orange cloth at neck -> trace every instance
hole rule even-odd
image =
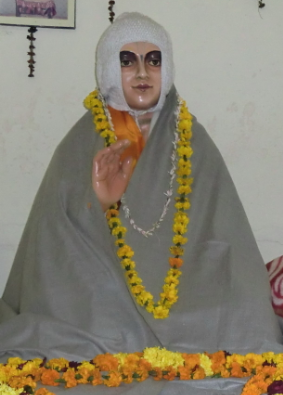
[[[144,138],[132,116],[128,112],[124,111],[119,111],[108,106],[114,128],[114,130],[118,140],[127,139],[131,141],[131,145],[125,150],[121,156],[122,161],[126,158],[131,156],[134,160],[134,165],[135,165],[140,156],[145,144]]]

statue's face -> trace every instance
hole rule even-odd
[[[121,67],[122,85],[125,99],[130,108],[137,110],[146,110],[152,108],[159,100],[161,88],[161,53],[159,47],[153,44],[145,42],[135,42],[124,45],[121,49],[120,56]]]

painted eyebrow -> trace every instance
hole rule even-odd
[[[151,57],[152,56],[154,56],[160,59],[161,61],[162,57],[161,51],[155,50],[154,50],[145,54],[145,57],[142,53],[142,55],[139,55],[142,62],[145,59],[143,58],[147,59]],[[130,51],[120,51],[120,60],[127,58],[130,60],[136,60],[137,56],[134,52]]]

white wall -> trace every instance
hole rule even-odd
[[[142,11],[165,26],[172,36],[175,53],[176,73],[176,85],[181,95],[186,99],[190,109],[207,129],[223,154],[243,202],[265,261],[283,254],[283,227],[282,204],[283,192],[282,169],[283,143],[283,88],[283,0],[266,1],[266,6],[259,15],[256,0],[134,0],[117,0],[114,11],[119,14],[125,11]],[[0,26],[0,238],[0,291],[1,295],[25,223],[36,191],[55,147],[68,130],[85,111],[81,101],[95,86],[93,73],[94,49],[99,37],[108,24],[108,0],[77,0],[77,30],[41,29],[36,33],[36,62],[35,78],[28,78],[27,55],[28,47],[27,28],[20,27]]]

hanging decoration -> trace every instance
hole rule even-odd
[[[110,1],[109,2],[109,8],[108,6],[109,14],[109,20],[112,24],[113,23],[115,15],[114,11],[113,13],[113,8],[115,4],[115,2],[116,1],[112,0]]]
[[[28,29],[28,33],[30,33],[27,37],[28,40],[30,40],[30,43],[28,55],[30,56],[30,59],[28,60],[30,72],[28,76],[29,77],[34,77],[34,72],[35,68],[34,64],[36,63],[34,59],[35,53],[32,51],[35,49],[34,42],[37,39],[34,37],[34,33],[37,32],[37,28],[35,26],[32,26]]]

